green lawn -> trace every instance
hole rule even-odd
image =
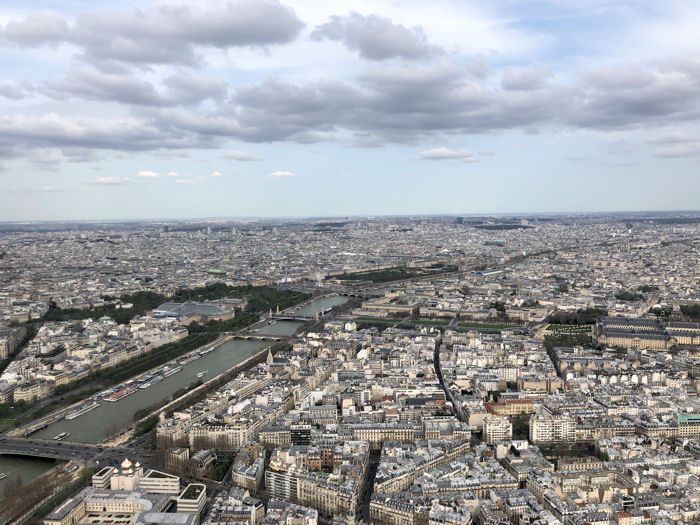
[[[361,316],[354,319],[357,321],[367,321],[378,322],[393,323],[397,323],[402,321],[402,319],[390,318],[380,318]]]
[[[456,325],[459,327],[483,329],[499,330],[513,328],[520,328],[523,327],[519,325],[507,324],[495,324],[472,322],[461,322]]]
[[[557,335],[545,335],[545,342],[553,346],[581,346],[591,348],[595,348],[592,338],[589,334],[572,332],[558,332]]]
[[[426,320],[425,320],[416,320],[411,322],[414,324],[426,325],[435,326],[447,326],[449,323],[449,321]]]
[[[433,267],[421,268],[408,268],[403,266],[381,270],[377,270],[346,274],[337,275],[327,278],[331,279],[346,280],[350,281],[357,280],[370,281],[376,283],[381,283],[426,276],[435,275],[457,271],[456,267],[450,266],[438,265]]]
[[[590,333],[591,327],[590,325],[571,325],[549,324],[546,329],[557,332],[570,333]]]

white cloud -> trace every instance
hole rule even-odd
[[[650,143],[659,145],[659,147],[654,153],[657,157],[672,158],[695,157],[700,156],[700,140],[694,137],[680,131],[670,131],[648,141]]]
[[[657,150],[655,154],[660,157],[671,158],[694,157],[700,156],[700,141],[693,142],[689,142],[663,147]]]
[[[213,177],[220,177],[223,175],[220,172],[216,171],[215,171],[210,175]]]
[[[51,186],[44,186],[40,188],[9,190],[0,190],[0,193],[19,194],[45,194],[58,193],[68,191],[65,189],[55,188]]]
[[[295,176],[295,174],[289,171],[279,170],[268,174],[263,177],[267,180],[281,180],[290,178]]]
[[[199,65],[201,58],[200,48],[227,49],[231,47],[256,47],[293,42],[304,25],[292,9],[275,0],[233,0],[213,3],[218,5],[195,7],[188,5],[164,5],[169,2],[154,2],[151,7],[144,5],[142,9],[102,10],[86,11],[70,25],[66,16],[51,11],[32,14],[23,20],[10,20],[1,32],[4,41],[23,47],[69,43],[81,49],[80,58],[97,63],[110,61],[139,64],[172,64]]]
[[[419,154],[421,158],[427,160],[444,160],[448,159],[455,160],[462,160],[466,162],[476,162],[477,159],[473,153],[465,149],[453,150],[442,146],[439,147],[423,151]]]
[[[177,172],[171,171],[166,174],[170,177],[177,177],[180,175]]]
[[[102,185],[123,185],[131,182],[131,178],[117,177],[99,177],[86,182],[87,184]]]
[[[251,153],[241,150],[233,150],[225,153],[223,157],[230,160],[243,161],[260,161],[264,159]]]
[[[665,144],[682,143],[695,142],[698,140],[680,131],[669,131],[655,138],[649,140],[648,142],[653,143]]]
[[[153,171],[147,170],[142,170],[137,173],[138,177],[149,178],[154,178],[159,177],[159,174]]]

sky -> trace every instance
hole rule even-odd
[[[665,0],[499,0],[492,2],[461,0],[322,0],[214,0],[203,2],[172,0],[2,0],[0,14],[0,221],[176,218],[515,213],[700,209],[700,2]]]

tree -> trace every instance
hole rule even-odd
[[[528,418],[524,415],[520,415],[512,418],[513,430],[513,437],[517,439],[527,439],[529,432],[529,422]]]
[[[700,319],[700,304],[685,304],[680,306],[680,309],[683,315],[687,316],[694,319]]]
[[[22,485],[22,481],[19,473],[15,473],[13,477],[6,479],[3,490],[3,497],[7,498],[13,495],[21,489]]]
[[[621,290],[623,291],[616,292],[614,295],[618,300],[630,302],[639,300],[644,298],[642,294],[634,293],[636,292],[632,292],[625,290]]]

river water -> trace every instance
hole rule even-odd
[[[72,420],[63,419],[32,435],[32,437],[50,439],[63,432],[70,432],[65,441],[92,443],[98,443],[132,424],[136,411],[170,400],[173,393],[198,381],[197,374],[204,371],[208,371],[201,379],[205,381],[225,371],[248,358],[262,348],[268,346],[270,342],[251,340],[233,340],[217,347],[211,352],[183,366],[182,370],[145,389],[137,389],[134,393],[115,402],[100,401],[99,407]],[[316,311],[322,311],[333,306],[346,302],[349,298],[340,296],[331,296],[316,300],[297,311],[302,315],[314,315]],[[258,333],[268,335],[293,335],[302,323],[290,321],[278,321],[261,329]]]
[[[0,480],[0,500],[5,496],[4,489],[8,483],[13,483],[18,477],[22,485],[28,483],[40,475],[51,469],[56,465],[56,461],[51,459],[26,457],[24,456],[0,455],[0,472],[7,475],[4,479]]]
[[[197,374],[206,370],[208,372],[201,379],[205,381],[225,371],[249,357],[270,343],[256,340],[234,340],[218,346],[215,350],[183,366],[182,370],[145,389],[137,389],[134,393],[115,402],[100,401],[99,407],[72,420],[63,419],[32,435],[32,437],[50,439],[63,432],[71,433],[64,439],[74,442],[97,443],[117,433],[131,424],[137,411],[169,400],[173,393],[198,381]]]
[[[289,335],[294,334],[298,328],[304,324],[303,322],[282,320],[283,321],[276,321],[261,328],[258,332],[261,335],[273,335],[271,336]]]
[[[349,299],[347,296],[331,295],[332,296],[322,297],[311,302],[295,310],[290,310],[290,313],[305,316],[313,316],[335,306],[345,304]]]

